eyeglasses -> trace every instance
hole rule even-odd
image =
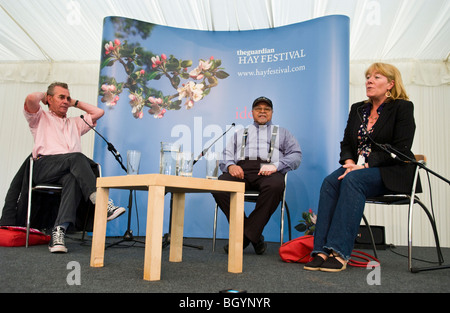
[[[55,96],[61,100],[63,100],[68,99],[66,100],[70,102],[71,101],[71,97],[70,96],[66,97],[65,95],[61,94],[56,95],[52,94],[54,95],[50,94],[46,94],[49,96],[55,97]]]
[[[270,112],[273,110],[269,107],[256,107],[252,109],[255,111],[258,112]]]

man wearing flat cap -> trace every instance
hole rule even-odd
[[[218,180],[225,180],[245,182],[246,190],[258,190],[260,193],[254,209],[249,216],[244,218],[244,249],[251,243],[257,254],[263,254],[267,248],[262,235],[265,226],[281,201],[285,186],[284,177],[287,172],[298,168],[302,158],[302,153],[298,142],[289,131],[272,123],[273,104],[271,100],[265,97],[259,97],[253,101],[252,112],[254,123],[243,129],[236,131],[232,139],[228,142],[219,166],[223,173]],[[229,220],[230,206],[230,193],[213,193],[216,202]],[[224,248],[228,253],[228,244]]]

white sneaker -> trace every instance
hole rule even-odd
[[[108,203],[107,214],[107,221],[110,221],[118,217],[124,213],[126,212],[125,208],[116,206],[114,205],[113,200],[109,199]]]
[[[49,243],[49,249],[51,253],[55,253],[58,252],[63,253],[67,253],[68,250],[65,245],[65,230],[62,226],[57,226],[53,228],[52,233],[51,239]]]

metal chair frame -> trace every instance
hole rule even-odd
[[[412,272],[418,271],[421,269],[414,269],[412,265],[412,215],[414,204],[418,204],[426,214],[430,222],[434,234],[437,254],[439,266],[444,262],[439,242],[438,234],[435,221],[432,215],[428,209],[415,193],[419,174],[420,167],[417,164],[412,187],[411,194],[403,194],[383,195],[383,196],[367,198],[365,203],[388,205],[409,205],[408,214],[408,270]],[[425,165],[426,163],[426,156],[422,155],[415,155],[416,161]],[[376,250],[371,229],[369,224],[363,215],[363,218],[368,228],[372,241],[373,249]]]
[[[29,244],[30,224],[31,213],[32,195],[33,191],[46,193],[49,194],[61,194],[63,187],[61,184],[49,184],[45,183],[33,185],[33,170],[34,160],[32,156],[30,156],[29,177],[28,203],[27,208],[26,232],[26,248]],[[97,164],[99,172],[99,176],[101,177],[101,168],[100,164]],[[84,233],[83,236],[84,238]]]
[[[280,245],[282,245],[284,241],[284,220],[285,210],[287,216],[288,222],[289,236],[289,240],[291,240],[291,230],[290,215],[288,205],[286,201],[287,177],[287,172],[285,175],[285,186],[281,202],[281,209],[280,232]],[[259,191],[250,190],[246,190],[244,194],[244,202],[251,202],[255,203],[259,195]],[[213,241],[212,250],[214,253],[215,249],[216,237],[217,226],[218,210],[218,206],[216,202],[215,209],[214,217],[213,232]]]

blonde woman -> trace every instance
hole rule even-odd
[[[376,196],[388,193],[409,193],[412,187],[413,177],[415,169],[413,165],[392,158],[383,148],[387,145],[412,158],[415,157],[411,151],[415,130],[415,123],[413,113],[413,103],[408,100],[399,70],[390,64],[374,63],[366,70],[366,93],[368,100],[356,103],[352,105],[342,141],[339,161],[342,166],[324,179],[321,189],[319,203],[312,261],[306,264],[304,269],[336,272],[344,270],[350,257],[363,213],[367,197]]]

